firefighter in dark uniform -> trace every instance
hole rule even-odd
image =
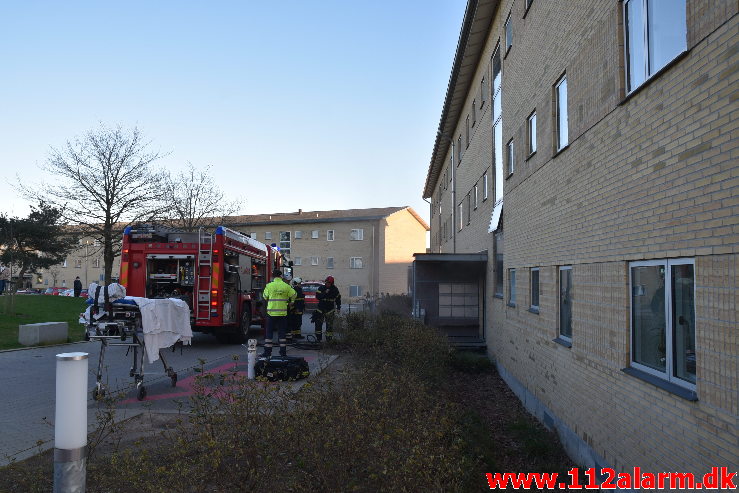
[[[302,318],[305,306],[304,295],[301,285],[302,281],[301,277],[297,277],[292,280],[292,286],[296,293],[295,301],[288,315],[288,339],[300,339],[304,336],[301,335]]]
[[[316,293],[316,297],[318,301],[318,305],[312,317],[315,327],[315,333],[318,341],[322,341],[323,332],[322,329],[324,319],[326,324],[326,335],[327,341],[332,339],[333,335],[333,324],[336,313],[341,307],[341,295],[334,283],[334,277],[328,276],[324,282],[325,284],[319,287]]]

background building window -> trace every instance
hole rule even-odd
[[[477,209],[479,201],[478,186],[476,183],[473,188],[473,204],[475,209]]]
[[[658,71],[686,49],[687,30],[686,25],[686,5],[685,0],[624,0],[624,16],[626,51],[625,57],[627,66],[627,85],[629,93]]]
[[[311,265],[316,266],[319,264],[319,257],[315,256],[311,256]]]
[[[257,233],[255,232],[251,232],[249,236],[253,239],[257,240],[258,239],[257,237]]]
[[[280,241],[279,246],[281,252],[286,255],[290,256],[291,246],[291,232],[289,231],[279,232],[280,237]]]
[[[462,137],[461,134],[458,138],[457,145],[457,162],[458,166],[461,162],[462,158],[462,147],[461,145],[462,141]]]
[[[75,268],[81,268],[82,266],[82,260],[80,259],[76,259],[75,262]]]
[[[463,204],[461,201],[458,206],[459,223],[458,227],[460,231],[463,229],[464,221]]]
[[[95,258],[93,261],[93,267],[96,268],[100,268],[100,265],[101,263],[99,258]]]
[[[362,290],[361,286],[357,285],[350,285],[349,296],[352,297],[358,297],[362,296]]]
[[[334,230],[327,230],[327,241],[334,241]]]
[[[532,310],[538,311],[539,307],[539,268],[532,268],[530,272],[530,283],[531,299],[530,306]]]
[[[333,269],[334,267],[334,258],[332,257],[327,257],[326,262],[326,268],[329,269]]]
[[[670,381],[690,387],[694,386],[696,381],[695,288],[694,259],[677,259],[636,262],[630,264],[632,355],[632,366]]]
[[[483,176],[483,201],[487,200],[488,196],[488,173],[486,172]]]
[[[563,149],[568,143],[568,119],[567,96],[567,80],[565,75],[555,84],[556,100],[556,115],[557,121],[556,123],[557,137],[556,141],[557,145],[557,151]]]
[[[537,148],[536,135],[536,112],[529,116],[527,128],[528,128],[528,151],[529,155],[535,153]]]
[[[300,257],[295,257],[293,263],[294,261],[294,265],[298,266],[302,265],[302,258]]]
[[[319,237],[319,230],[312,230],[311,234],[311,238],[314,239],[318,239]]]
[[[363,268],[363,266],[362,257],[351,257],[350,260],[350,268],[355,269],[359,269]]]
[[[272,233],[270,232],[265,232],[265,240],[272,240]]]
[[[572,270],[571,266],[564,266],[559,268],[559,287],[560,291],[559,298],[559,331],[560,337],[571,342],[572,336],[572,300],[571,296],[572,282]]]
[[[511,307],[516,305],[516,269],[509,269],[509,274],[508,278],[509,282],[508,287],[508,303]]]
[[[445,317],[477,319],[479,315],[478,286],[474,283],[439,283],[439,317]]]
[[[352,229],[350,235],[350,240],[363,240],[363,229]]]
[[[295,231],[294,236],[295,239],[302,239],[302,231]]]

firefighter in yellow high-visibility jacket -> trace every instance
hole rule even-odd
[[[273,273],[274,279],[266,286],[263,292],[263,297],[267,304],[267,321],[265,333],[264,351],[262,357],[271,357],[273,344],[273,336],[275,331],[278,331],[279,343],[279,351],[281,356],[286,356],[287,352],[286,338],[288,314],[288,310],[294,302],[296,297],[296,293],[294,289],[282,279],[282,272],[276,269]]]

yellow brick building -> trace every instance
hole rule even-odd
[[[712,465],[739,469],[739,135],[737,111],[739,17],[735,0],[602,0],[584,1],[506,0],[469,0],[423,195],[431,200],[431,252],[435,260],[482,252],[486,257],[477,319],[490,354],[505,379],[531,412],[558,432],[571,456],[582,466],[611,467],[624,472],[637,465],[651,471],[709,472]],[[425,300],[427,313],[436,309]]]

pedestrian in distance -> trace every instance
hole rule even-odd
[[[9,280],[10,269],[2,265],[0,265],[0,295],[3,295],[5,290],[6,284]]]
[[[265,333],[264,351],[261,357],[270,358],[272,354],[273,342],[273,338],[276,331],[279,339],[279,351],[281,356],[287,356],[287,342],[286,337],[288,317],[288,310],[295,301],[296,297],[296,293],[294,289],[284,281],[280,270],[273,271],[273,279],[265,288],[263,292],[263,297],[267,305],[267,321]]]
[[[302,319],[305,307],[304,295],[301,284],[303,280],[299,277],[295,277],[291,282],[292,288],[296,291],[296,296],[294,304],[290,310],[288,317],[288,339],[300,339],[303,337],[301,333]]]
[[[79,297],[81,293],[82,289],[82,284],[80,279],[78,275],[74,280],[73,289],[74,297]]]
[[[323,338],[323,325],[325,320],[326,332],[326,340],[329,341],[333,338],[333,325],[336,314],[341,308],[341,296],[332,276],[328,276],[324,281],[324,285],[319,287],[316,293],[316,298],[318,301],[318,306],[312,317],[312,321],[314,322],[316,339],[321,342]]]

